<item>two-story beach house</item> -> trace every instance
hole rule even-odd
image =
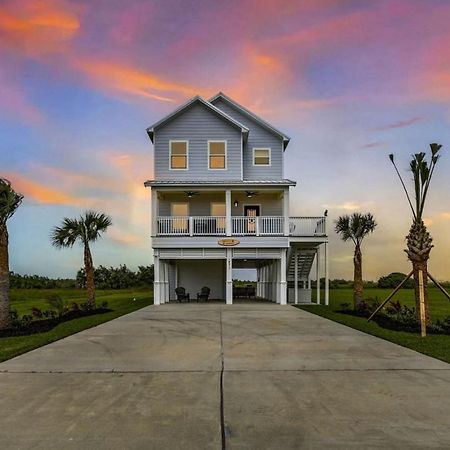
[[[151,188],[151,232],[154,257],[154,304],[159,305],[176,299],[175,288],[183,286],[193,299],[204,285],[211,289],[210,298],[225,300],[226,304],[233,304],[233,268],[255,268],[257,278],[256,296],[281,304],[320,302],[320,282],[314,296],[311,291],[311,278],[325,278],[325,304],[328,304],[328,244],[326,214],[319,217],[291,217],[289,210],[289,195],[296,182],[284,178],[284,154],[291,139],[283,133],[221,92],[208,100],[196,96],[146,130],[154,146],[154,179],[145,182],[145,186]]]

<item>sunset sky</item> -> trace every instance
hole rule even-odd
[[[394,152],[407,179],[408,156],[436,141],[444,145],[430,193],[426,217],[435,245],[431,255],[430,272],[440,279],[450,279],[450,0],[413,0],[191,1],[85,0],[0,0],[0,176],[10,179],[16,189],[25,195],[24,203],[9,223],[11,269],[20,273],[73,277],[82,263],[82,249],[56,250],[50,246],[50,230],[65,216],[75,216],[90,207],[111,214],[114,224],[103,240],[93,246],[94,264],[113,265],[124,263],[133,268],[151,263],[149,194],[142,181],[152,178],[152,146],[144,129],[196,94],[208,97],[221,90],[267,120],[292,138],[285,155],[285,176],[299,182],[291,194],[291,215],[318,215],[328,208],[332,220],[344,213],[372,211],[380,226],[364,243],[364,278],[373,279],[392,271],[409,271],[403,243],[411,221],[406,202],[387,155]],[[352,247],[331,234],[331,277],[352,277]]]

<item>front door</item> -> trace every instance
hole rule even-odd
[[[254,219],[260,215],[260,206],[258,205],[244,205],[244,216],[248,217],[247,224],[246,222],[247,228],[247,233],[251,234],[255,234],[256,232],[256,219]]]

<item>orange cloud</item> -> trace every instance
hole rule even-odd
[[[39,203],[46,204],[61,204],[78,206],[84,203],[85,200],[57,190],[48,187],[40,183],[34,181],[20,174],[14,173],[5,174],[5,178],[10,180],[15,190],[19,192],[25,196],[25,198],[30,198]]]
[[[80,27],[80,23],[77,14],[71,10],[71,5],[63,1],[49,0],[40,0],[32,1],[21,0],[17,1],[10,1],[3,5],[0,11],[0,25],[1,45],[18,50],[26,54],[35,56],[57,51],[62,49],[62,45],[73,37]]]
[[[141,96],[167,102],[172,102],[176,100],[172,96],[192,96],[198,93],[199,89],[186,84],[168,81],[149,72],[144,71],[119,63],[107,61],[99,61],[84,59],[77,59],[74,63],[75,67],[81,71],[91,83],[93,83],[97,88]]]

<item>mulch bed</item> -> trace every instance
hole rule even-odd
[[[6,337],[23,336],[46,332],[50,330],[59,324],[64,322],[83,317],[101,314],[112,311],[111,309],[105,308],[99,308],[89,311],[70,311],[60,317],[45,319],[33,320],[29,325],[12,328],[4,330],[0,330],[0,337]]]

